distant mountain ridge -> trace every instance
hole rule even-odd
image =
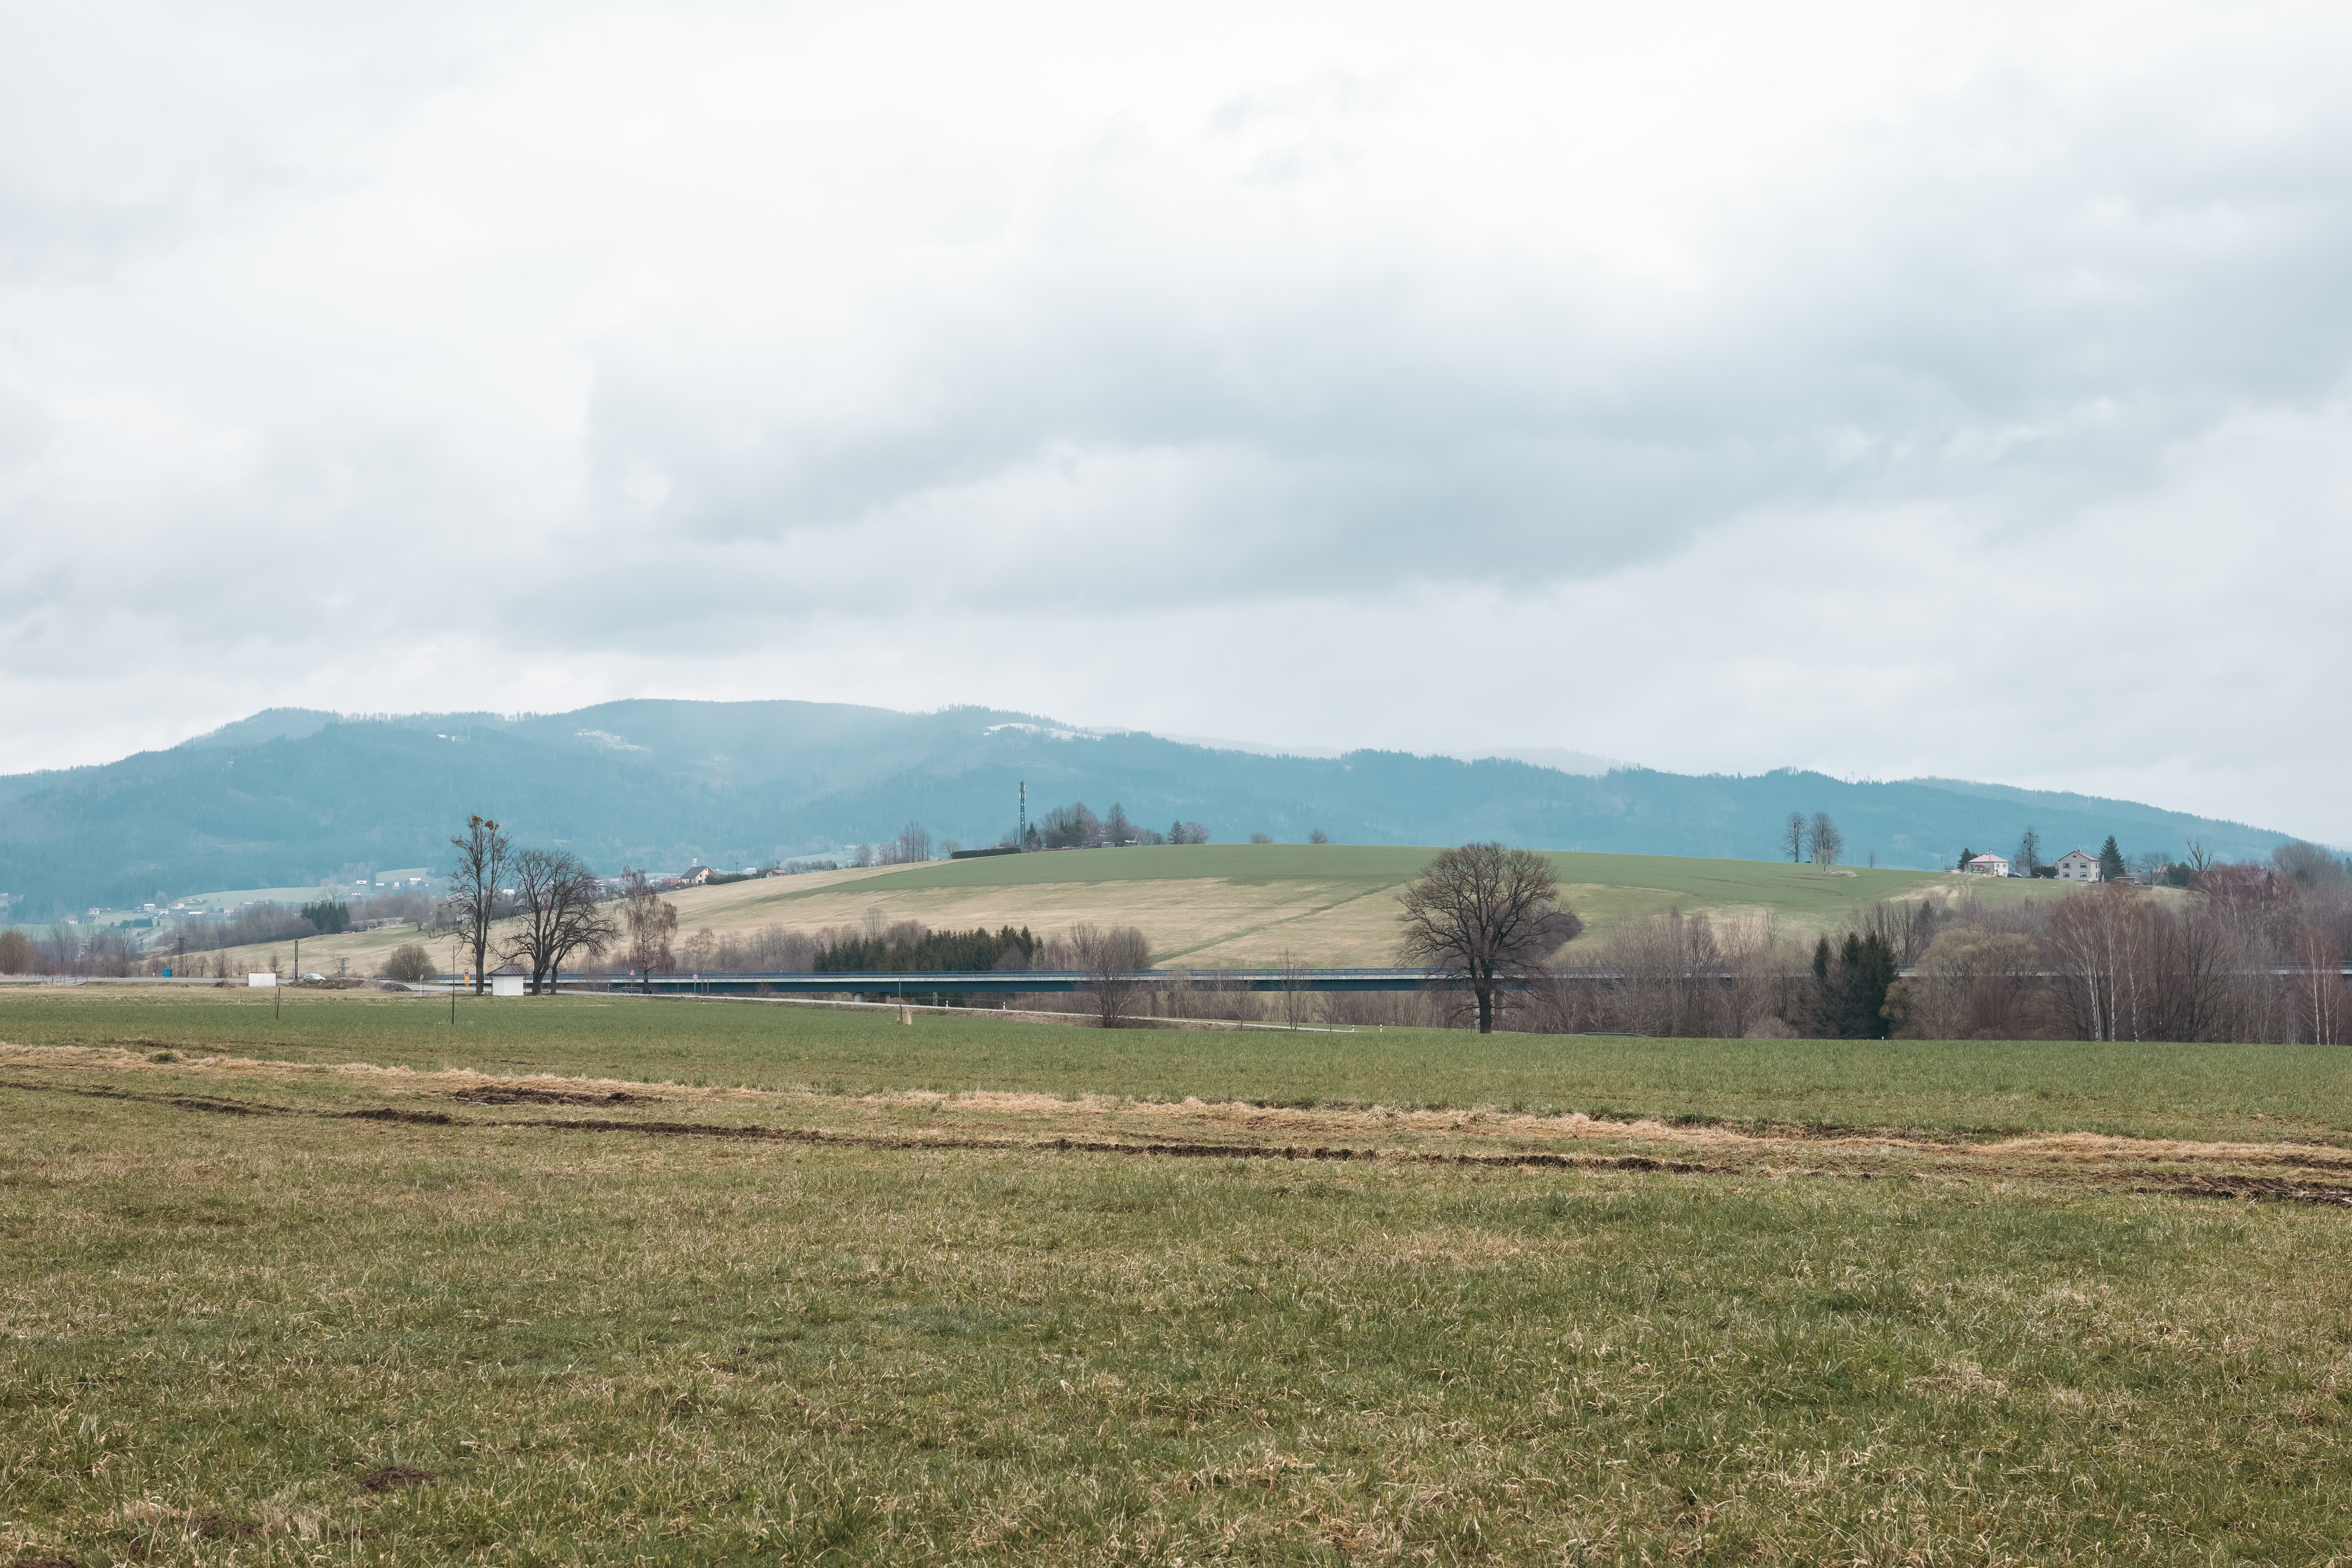
[[[888,838],[910,819],[970,846],[991,843],[1014,828],[1017,784],[1026,780],[1031,819],[1077,798],[1104,813],[1115,800],[1145,826],[1197,819],[1223,842],[1257,831],[1297,841],[1317,827],[1343,842],[1435,845],[1493,837],[1527,847],[1769,859],[1789,811],[1829,811],[1844,831],[1850,861],[1922,868],[1948,864],[1962,847],[2006,851],[2032,825],[2052,855],[2116,835],[2126,849],[2180,853],[2191,837],[2225,857],[2264,856],[2290,835],[2127,803],[1946,779],[1857,784],[1790,769],[1753,776],[1676,774],[1631,766],[1576,773],[1498,756],[1473,762],[1377,751],[1306,757],[1194,744],[1133,731],[1089,731],[1036,715],[971,707],[925,713],[797,701],[722,703],[642,700],[554,714],[444,713],[357,718],[298,709],[269,710],[175,746],[101,765],[0,778],[0,890],[16,895],[14,920],[220,888],[305,885],[358,868],[442,864],[448,837],[472,811],[499,818],[520,842],[564,843],[601,869],[751,865]]]

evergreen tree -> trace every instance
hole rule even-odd
[[[1884,935],[1874,932],[1865,936],[1849,932],[1842,946],[1833,950],[1827,937],[1819,940],[1812,961],[1816,985],[1814,1033],[1822,1038],[1886,1038],[1892,1028],[1884,1010],[1888,992],[1897,976],[1899,965],[1893,946]]]
[[[2100,875],[2103,881],[2118,882],[2126,879],[2127,874],[2126,865],[2116,837],[2111,834],[2105,839],[2098,854]]]
[[[314,929],[321,935],[338,934],[349,929],[351,919],[348,904],[338,900],[322,900],[300,906],[299,918],[310,921]]]
[[[811,965],[814,973],[987,972],[998,968],[1009,953],[1018,951],[1024,965],[1042,945],[1025,927],[1017,931],[1008,924],[993,934],[980,927],[967,932],[923,930],[912,939],[850,938],[817,952]]]

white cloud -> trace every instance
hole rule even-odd
[[[1946,773],[2131,794],[2352,841],[2330,781],[2348,759],[2317,724],[2344,648],[2326,593],[2345,538],[2352,140],[2342,94],[2352,23],[2302,6],[1586,8],[704,6],[86,8],[13,21],[0,95],[0,693],[15,718],[0,769],[91,760],[267,706],[541,709],[634,693],[1002,703],[1088,721],[1333,745],[1571,746],[1679,767]]]

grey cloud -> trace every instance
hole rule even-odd
[[[989,487],[1062,458],[1149,458],[1191,473],[1192,510],[1145,513],[1194,547],[1150,590],[1177,604],[1277,590],[1307,571],[1336,592],[1430,577],[1517,583],[1603,573],[1685,546],[1699,529],[1773,509],[1998,498],[2045,522],[2084,498],[2149,481],[2166,450],[2251,404],[2312,400],[2342,382],[2352,346],[2352,126],[2331,104],[2307,103],[2304,123],[2263,137],[2233,136],[2223,113],[2180,108],[2192,80],[2066,104],[2028,81],[1979,82],[1887,132],[1876,149],[1708,235],[1710,278],[1682,304],[1574,270],[1397,247],[1302,262],[1270,252],[1144,258],[1121,243],[1037,258],[946,312],[935,301],[889,300],[882,396],[826,406],[799,384],[824,364],[787,366],[789,408],[711,407],[706,349],[672,357],[616,352],[601,361],[589,436],[600,473],[639,462],[667,477],[667,535],[678,541],[782,539],[847,531],[882,552],[913,544],[965,553],[907,525],[908,515],[961,509],[987,523]],[[1132,499],[1108,490],[1087,523],[1115,536]]]

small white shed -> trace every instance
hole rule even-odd
[[[520,997],[525,995],[530,978],[529,972],[518,963],[508,963],[489,973],[490,993],[493,997]]]

